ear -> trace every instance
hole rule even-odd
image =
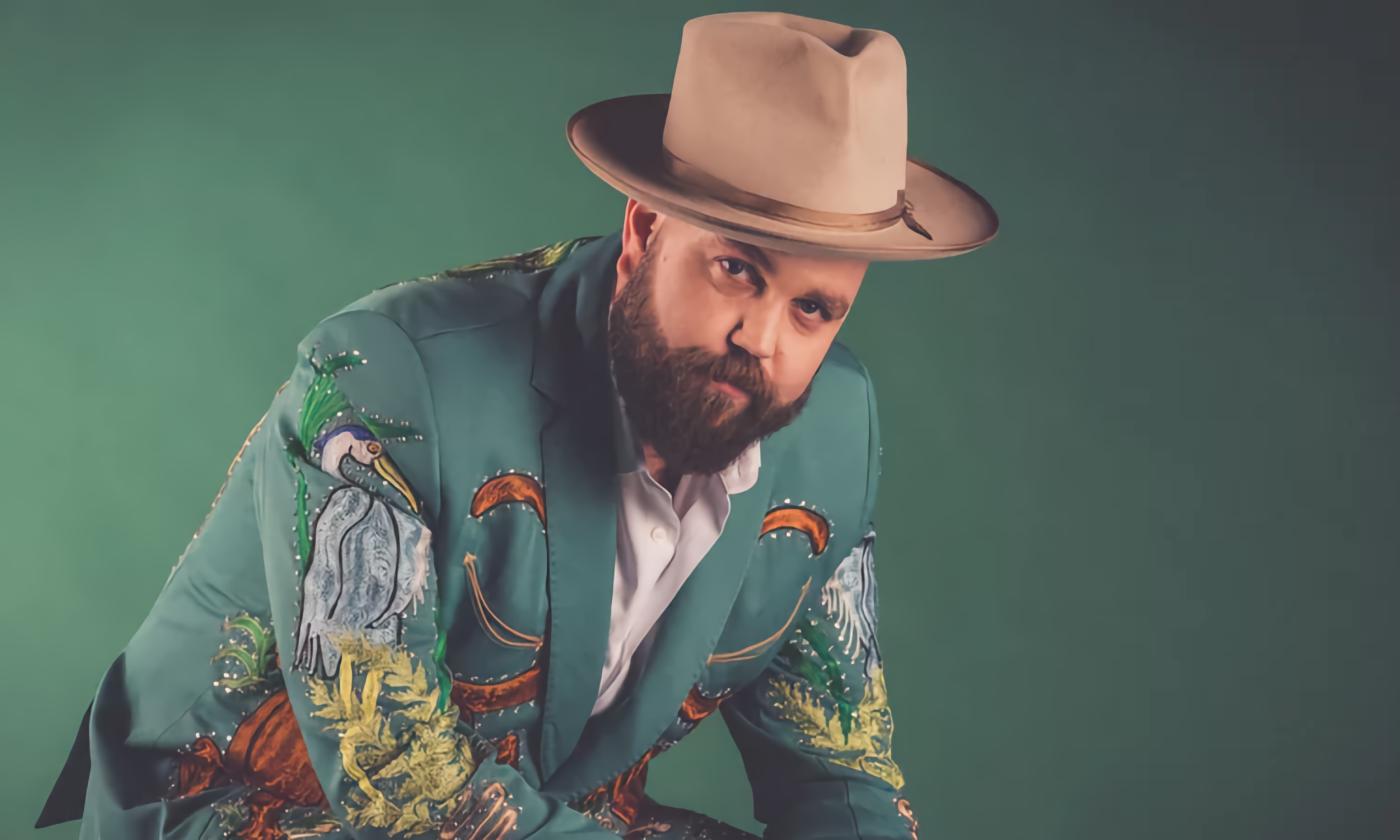
[[[665,216],[629,196],[625,206],[622,233],[622,249],[616,265],[616,280],[613,296],[614,301],[618,297],[648,249],[655,247],[658,233]]]

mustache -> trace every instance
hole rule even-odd
[[[724,355],[717,355],[695,348],[680,351],[686,358],[682,359],[694,375],[731,385],[745,392],[756,405],[771,405],[775,399],[774,391],[757,358],[742,351],[733,351]]]

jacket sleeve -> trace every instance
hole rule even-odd
[[[302,343],[295,370],[268,413],[254,477],[257,516],[276,645],[296,725],[333,816],[354,837],[512,838],[613,837],[587,818],[533,788],[510,766],[494,762],[495,748],[463,722],[449,699],[450,676],[441,665],[444,647],[436,619],[438,599],[432,528],[442,509],[437,436],[429,385],[415,345],[393,320],[379,313],[353,310],[324,320]]]
[[[823,840],[834,838],[917,838],[917,821],[903,792],[904,778],[892,755],[893,720],[887,697],[884,669],[876,640],[877,600],[874,572],[874,504],[879,473],[878,425],[873,393],[866,375],[869,412],[869,453],[861,538],[809,600],[806,611],[766,669],[720,709],[742,756],[754,795],[755,817],[766,825],[765,837]]]

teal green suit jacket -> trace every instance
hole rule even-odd
[[[607,642],[615,551],[617,480],[604,328],[621,235],[577,239],[381,288],[322,321],[302,342],[293,372],[235,457],[223,489],[148,616],[104,677],[41,824],[83,815],[83,837],[456,837],[731,836],[724,825],[655,803],[644,792],[647,762],[719,709],[740,749],[754,790],[756,815],[774,837],[909,837],[916,827],[889,747],[892,724],[875,634],[873,527],[879,448],[874,398],[866,371],[848,350],[834,343],[816,376],[807,408],[795,422],[763,442],[758,484],[735,497],[724,531],[660,619],[649,658],[611,708],[590,720]]]

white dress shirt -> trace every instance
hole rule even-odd
[[[622,691],[631,667],[644,667],[655,625],[680,588],[721,534],[730,513],[730,496],[748,490],[756,483],[760,461],[759,443],[755,441],[722,472],[712,475],[686,474],[679,479],[674,496],[658,483],[646,469],[643,451],[633,436],[619,396],[614,414],[619,462],[616,555],[608,645],[592,716],[610,707]]]

